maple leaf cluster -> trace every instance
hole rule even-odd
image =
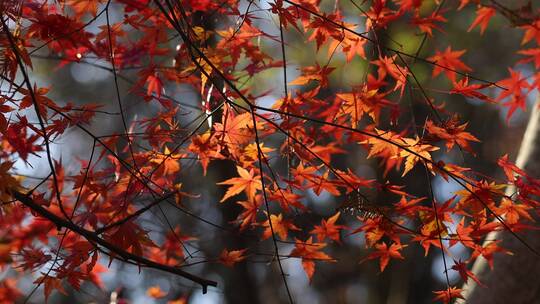
[[[508,155],[500,155],[497,163],[504,181],[478,172],[471,163],[444,156],[460,154],[474,160],[483,141],[443,100],[451,96],[480,101],[487,107],[507,107],[507,123],[519,109],[526,110],[528,98],[540,90],[540,72],[525,76],[521,65],[540,67],[540,19],[511,24],[523,33],[517,66],[507,67],[509,78],[485,80],[475,72],[469,50],[451,45],[429,44],[445,34],[444,25],[454,21],[455,16],[473,9],[476,15],[466,31],[478,38],[489,33],[492,17],[503,14],[499,7],[466,0],[444,5],[444,1],[376,0],[353,5],[338,2],[330,9],[317,0],[277,0],[264,7],[251,0],[247,8],[238,1],[101,0],[13,1],[1,2],[0,69],[3,84],[0,93],[0,268],[15,268],[14,274],[0,284],[0,303],[8,303],[23,297],[16,282],[25,275],[34,275],[34,285],[43,287],[45,301],[56,291],[67,295],[67,285],[78,292],[86,282],[104,290],[101,276],[115,260],[177,275],[201,285],[204,292],[217,283],[190,272],[188,267],[205,262],[233,268],[239,263],[251,263],[260,255],[278,264],[285,285],[288,279],[280,262],[286,258],[297,259],[310,282],[317,279],[318,265],[340,263],[333,253],[356,237],[365,244],[354,264],[377,260],[382,273],[395,261],[407,259],[407,250],[418,245],[426,256],[435,249],[446,255],[460,244],[470,255],[444,271],[456,271],[462,279],[482,283],[469,269],[478,257],[484,257],[493,268],[493,254],[510,254],[499,242],[482,243],[488,233],[504,229],[514,233],[537,228],[533,219],[539,208],[540,182],[510,161]],[[54,72],[70,66],[93,65],[111,73],[114,97],[104,94],[100,100],[65,101],[55,95],[61,88],[39,85],[37,58],[55,60]],[[221,247],[208,257],[192,254],[213,231],[193,228],[193,219],[224,232],[257,239],[257,244],[246,248]],[[70,149],[65,139],[74,131],[90,143],[87,155],[66,161],[54,154],[52,148]],[[402,27],[425,38],[415,53],[388,35],[392,27]],[[219,225],[198,211],[203,201],[215,208],[237,207],[233,220]],[[442,203],[434,197],[431,180],[437,177],[462,187]],[[375,179],[344,159],[352,155],[364,155],[363,165],[375,160],[382,174]],[[146,293],[149,297],[182,304],[188,300],[153,284]],[[449,285],[435,293],[434,300],[446,303],[461,297],[461,288]],[[47,169],[38,177],[25,178],[17,169],[40,161]],[[326,196],[343,205],[319,215],[314,206]],[[121,127],[110,135],[98,132],[107,116],[121,122]],[[428,194],[418,196],[405,181],[418,175]],[[173,93],[177,87],[189,88],[193,100],[182,100]],[[214,172],[213,166],[226,163],[236,169],[224,175]],[[289,54],[296,48],[314,53],[299,60]],[[348,65],[363,65],[362,72],[343,73]],[[147,223],[159,218],[164,224],[159,230]],[[126,114],[135,105],[141,109],[132,119]],[[416,102],[426,109],[428,114],[415,113]],[[218,198],[204,187],[222,190]],[[515,195],[507,195],[506,188],[517,188]],[[419,67],[430,71],[420,78]],[[267,22],[274,24],[276,32],[268,30]],[[300,67],[292,74],[290,66]],[[125,95],[139,99],[137,104]],[[260,248],[272,249],[262,254]]]

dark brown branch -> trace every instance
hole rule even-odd
[[[60,228],[64,227],[80,235],[90,242],[96,244],[105,248],[115,255],[121,257],[124,261],[136,263],[138,266],[159,270],[179,276],[199,284],[201,285],[204,293],[206,293],[208,286],[217,287],[217,282],[205,279],[182,270],[178,268],[158,263],[137,255],[131,253],[101,238],[95,233],[85,229],[54,214],[42,206],[33,201],[32,198],[18,191],[12,191],[13,197],[36,213],[50,221]]]
[[[115,227],[122,225],[127,222],[141,215],[153,207],[166,200],[174,196],[177,192],[172,192],[168,194],[158,198],[146,206],[129,215],[128,215],[117,221],[109,224],[100,228],[95,231],[96,234],[100,234]]]

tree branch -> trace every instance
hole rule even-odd
[[[62,218],[54,214],[42,206],[33,201],[32,198],[18,191],[11,191],[14,198],[36,213],[50,221],[58,227],[63,227],[72,231],[80,235],[89,241],[89,242],[97,244],[107,249],[127,262],[131,262],[144,267],[160,270],[169,273],[185,278],[201,285],[204,294],[209,286],[217,287],[217,282],[205,279],[182,270],[176,267],[166,265],[152,261],[143,257],[131,253],[101,238],[96,234]]]

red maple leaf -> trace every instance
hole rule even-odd
[[[389,248],[386,243],[382,242],[384,243],[379,243],[375,245],[376,251],[370,254],[363,260],[361,262],[372,259],[380,259],[380,270],[382,273],[387,266],[391,258],[398,259],[404,259],[404,258],[399,251],[408,245],[402,245],[397,243],[393,243]]]
[[[453,71],[461,71],[470,72],[473,70],[459,59],[467,50],[452,51],[451,47],[449,45],[446,50],[442,52],[436,50],[436,54],[433,56],[428,58],[428,60],[432,61],[436,64],[433,68],[433,77],[438,76],[442,71],[452,82],[456,82],[456,73]]]
[[[340,243],[340,231],[346,227],[342,225],[336,225],[336,222],[340,216],[340,212],[338,212],[327,220],[323,219],[322,218],[321,225],[316,225],[310,233],[316,235],[319,242],[322,242],[328,238],[337,242]]]
[[[496,11],[494,8],[485,6],[479,6],[476,12],[477,16],[469,28],[468,31],[470,31],[477,26],[480,26],[480,33],[483,34],[487,27],[489,22],[494,15],[495,15]]]
[[[533,39],[535,39],[537,44],[540,44],[540,20],[536,20],[530,24],[528,24],[521,27],[525,30],[525,32],[524,36],[522,40],[522,45],[527,43]]]
[[[466,77],[461,80],[454,83],[454,88],[449,92],[453,94],[459,94],[471,98],[476,98],[487,102],[494,103],[495,101],[491,98],[484,94],[477,91],[487,88],[491,84],[473,84],[469,85],[469,79],[470,78]]]
[[[525,89],[529,89],[530,86],[526,78],[522,77],[521,72],[513,70],[512,68],[509,68],[510,77],[502,80],[498,82],[499,85],[506,88],[505,90],[502,90],[497,99],[500,100],[508,99],[504,104],[504,106],[509,108],[506,118],[507,122],[518,108],[524,110],[525,110],[526,106],[526,97],[530,91],[524,92]]]
[[[150,96],[152,96],[154,92],[158,98],[161,96],[163,89],[163,84],[159,77],[158,78],[157,74],[152,74],[154,75],[149,75],[146,79],[147,89],[146,94]]]
[[[432,38],[433,34],[433,29],[438,29],[436,30],[442,31],[441,27],[435,23],[438,22],[445,22],[448,20],[447,19],[437,12],[433,12],[431,16],[425,17],[416,16],[412,19],[411,23],[415,25],[419,28],[421,32],[425,33]]]
[[[467,268],[467,264],[463,262],[460,260],[458,261],[454,260],[454,265],[450,268],[458,272],[460,276],[466,284],[469,278],[470,278],[474,281],[479,285],[485,287],[485,285],[481,283],[479,279],[474,275],[474,273]]]
[[[436,295],[433,300],[436,301],[441,301],[446,304],[451,302],[453,298],[454,299],[459,298],[463,299],[463,297],[461,294],[463,289],[459,289],[455,287],[451,287],[445,290],[435,291],[433,293]]]
[[[529,62],[534,61],[535,67],[537,70],[540,66],[540,48],[533,48],[531,49],[527,49],[518,51],[518,53],[526,56],[530,56],[530,58],[523,59],[518,62],[520,63],[525,63]]]
[[[339,14],[331,14],[327,15],[323,12],[322,17],[323,18],[315,17],[314,20],[306,27],[314,30],[312,34],[309,38],[308,41],[314,40],[316,41],[317,51],[330,37],[336,40],[343,40],[343,34],[341,30],[333,24],[326,20],[331,20],[339,24],[344,23],[340,21],[341,17]]]

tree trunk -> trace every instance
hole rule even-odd
[[[485,259],[481,257],[475,262],[472,271],[487,288],[479,286],[471,280],[463,287],[464,291],[463,295],[465,299],[458,300],[456,304],[468,303],[472,304],[523,303],[540,303],[540,280],[537,276],[540,272],[540,258],[527,248],[511,234],[506,231],[492,232],[487,236],[487,240],[500,239],[502,247],[511,251],[515,255],[509,256],[500,254],[494,256],[494,269],[490,270]],[[540,178],[540,97],[533,108],[532,113],[523,138],[516,162],[517,166],[526,171],[531,177]],[[526,243],[536,250],[540,250],[540,233],[536,230],[530,230],[520,235]],[[513,193],[514,189],[508,189],[507,194]]]

